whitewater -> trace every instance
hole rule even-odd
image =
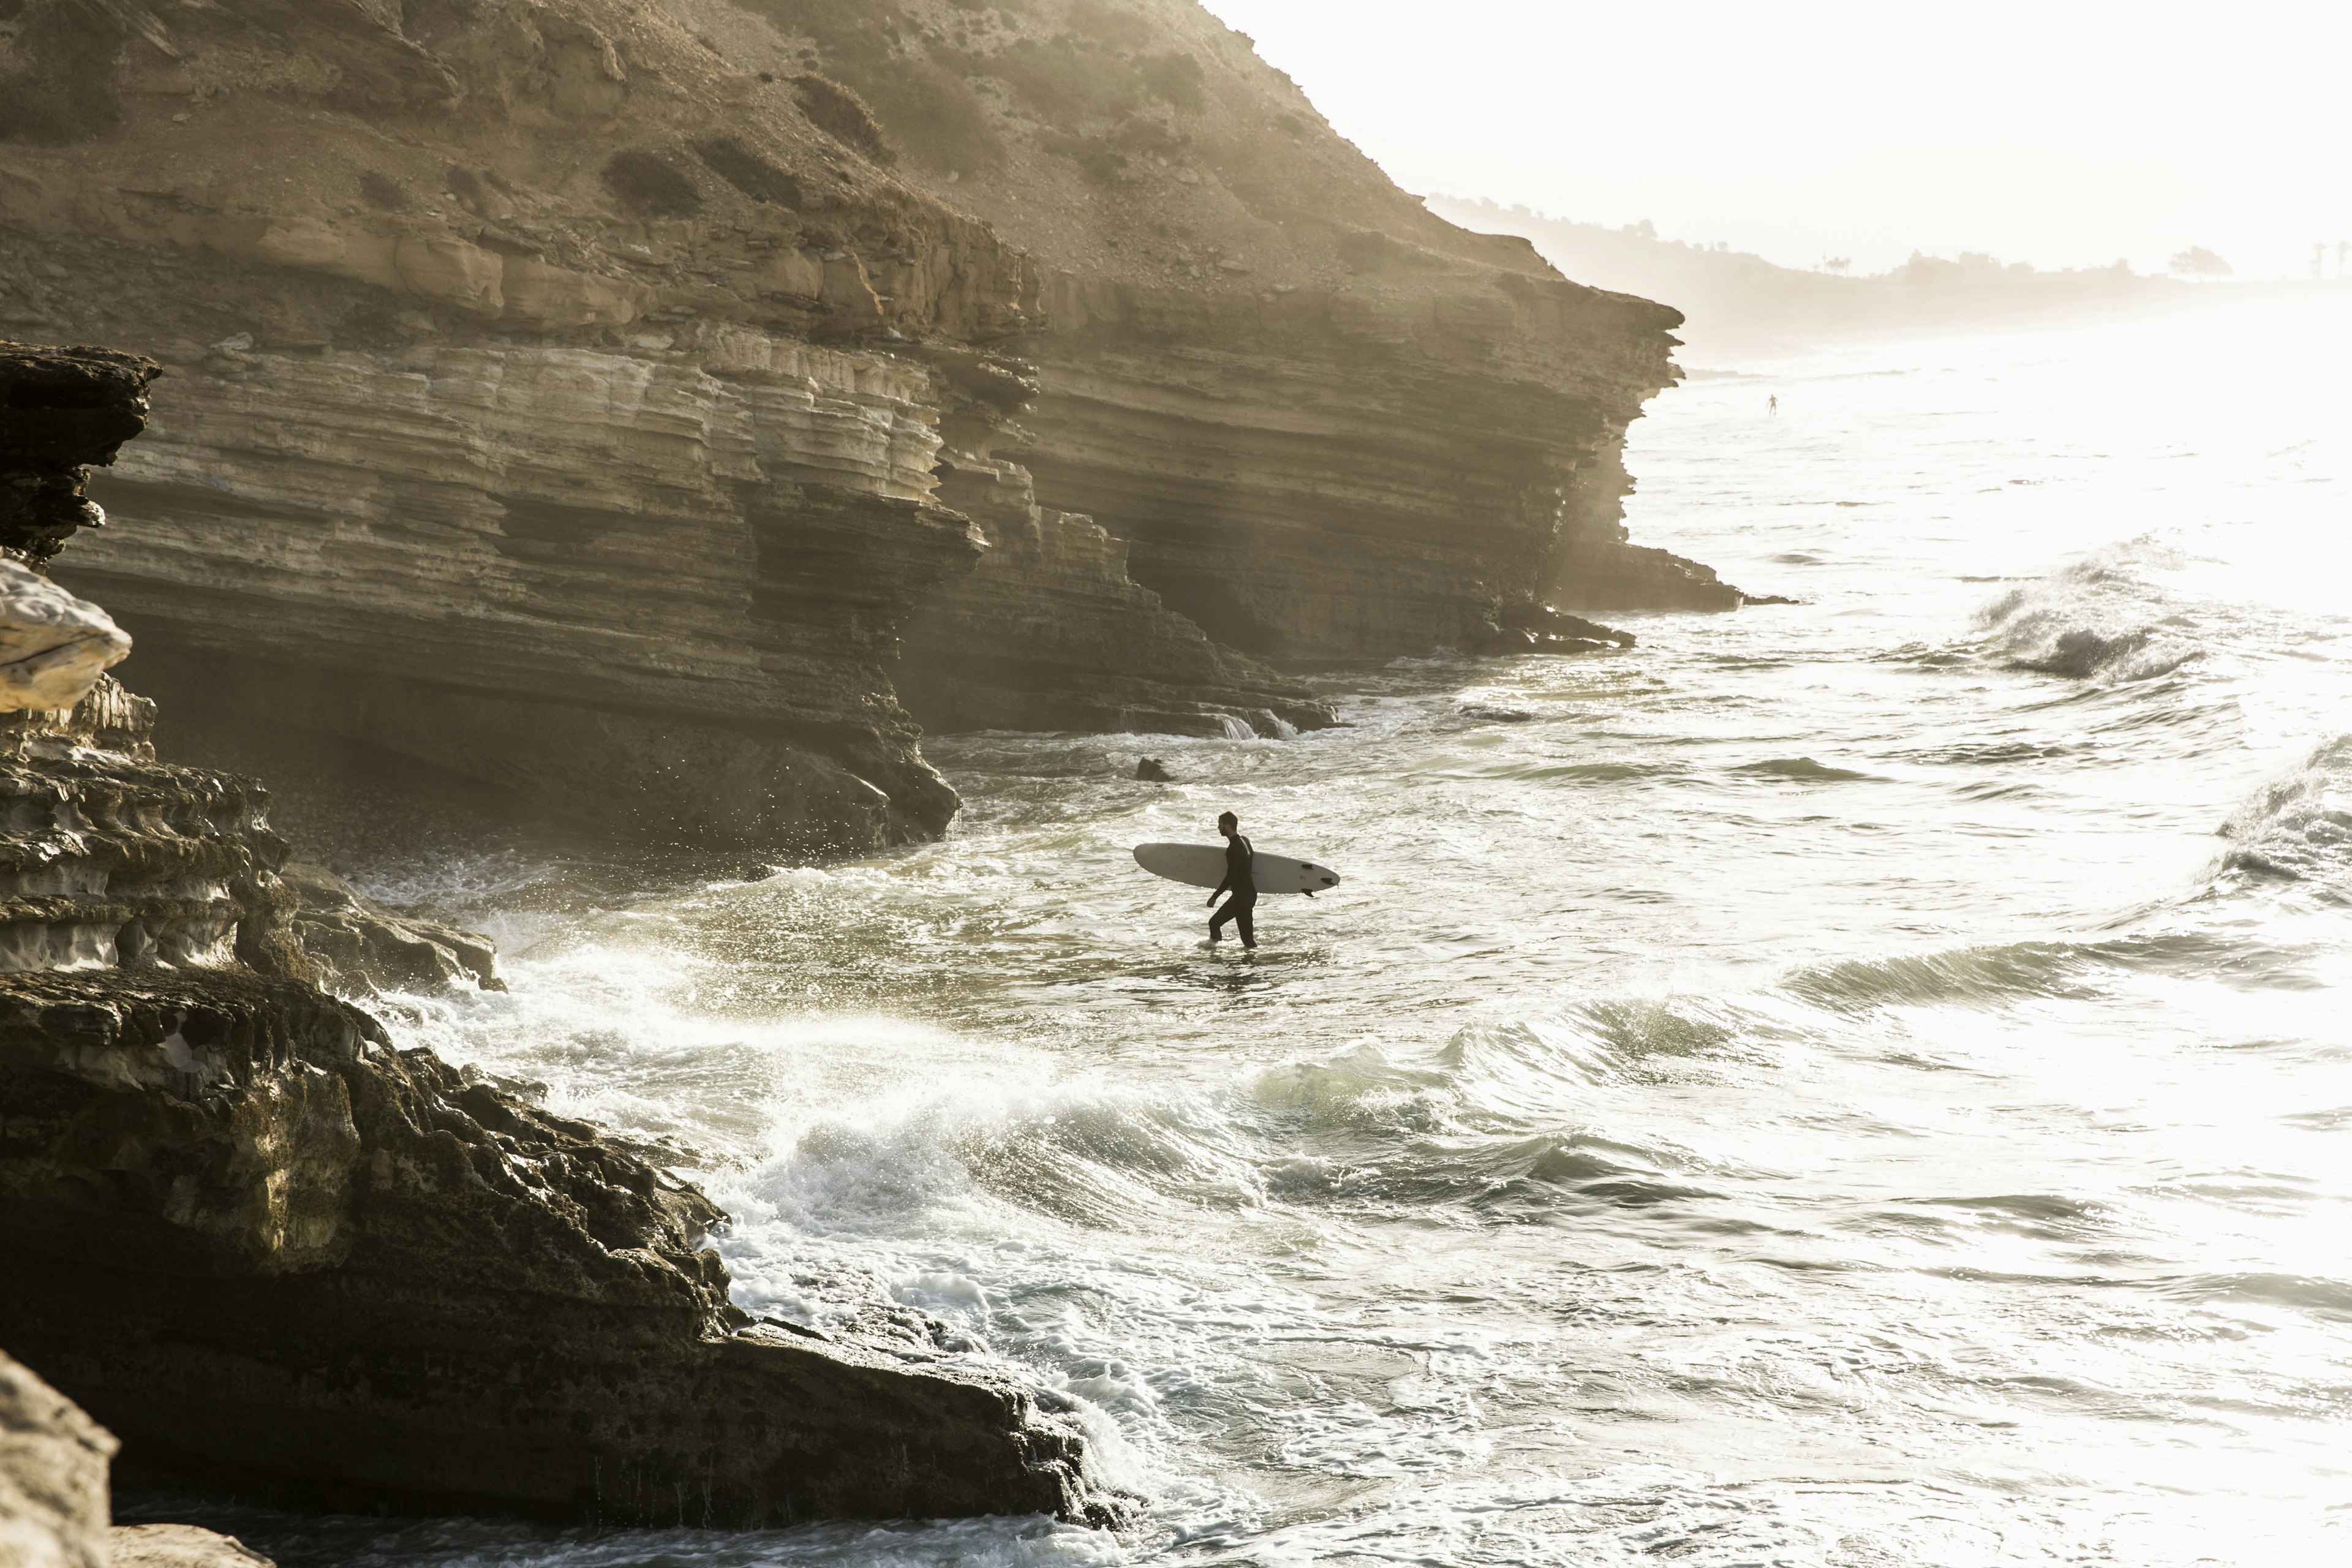
[[[394,1032],[662,1147],[734,1215],[719,1242],[746,1310],[815,1322],[882,1297],[919,1308],[1078,1404],[1116,1479],[1148,1500],[1137,1530],[1118,1539],[1036,1520],[824,1526],[748,1536],[213,1512],[286,1564],[1511,1563],[1875,1564],[2315,1563],[2352,1555],[2352,310],[2302,307],[2011,336],[1846,348],[1713,370],[1657,398],[1630,449],[1632,533],[1801,603],[1726,615],[1619,616],[1639,646],[1582,657],[1422,658],[1316,675],[1345,724],[1283,741],[987,734],[925,742],[967,805],[946,841],[827,868],[688,867],[488,826],[399,817],[343,856],[363,886],[498,935],[510,992],[390,999]],[[1137,870],[1134,842],[1209,841],[1228,807],[1260,847],[1339,868],[1336,894],[1262,903],[1259,952],[1204,949],[1201,894]],[[1147,752],[1180,782],[1133,782]]]

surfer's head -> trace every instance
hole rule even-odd
[[[1235,814],[1229,810],[1221,814],[1217,820],[1217,826],[1221,833],[1230,836],[1238,832],[1238,819]]]

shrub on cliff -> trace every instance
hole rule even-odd
[[[750,199],[799,210],[804,205],[804,193],[797,177],[751,151],[732,137],[702,139],[692,145],[697,156],[715,173]]]
[[[895,61],[865,92],[893,140],[909,154],[928,165],[965,174],[1003,163],[1006,152],[975,91],[961,76],[927,58],[915,56]]]
[[[877,164],[889,165],[897,160],[884,139],[880,122],[863,97],[853,89],[821,74],[811,73],[793,78],[794,96],[812,123]]]
[[[699,188],[692,179],[658,154],[641,149],[626,149],[614,154],[604,166],[601,178],[608,190],[631,211],[646,216],[685,216],[698,211],[702,201]]]

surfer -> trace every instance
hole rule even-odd
[[[1230,891],[1231,897],[1210,921],[1210,940],[1213,944],[1222,939],[1222,928],[1229,920],[1234,923],[1245,950],[1255,950],[1253,913],[1258,896],[1254,879],[1254,850],[1249,840],[1239,833],[1237,816],[1228,810],[1219,816],[1217,826],[1227,841],[1225,852],[1226,868],[1224,875],[1206,902],[1214,906],[1219,897]]]

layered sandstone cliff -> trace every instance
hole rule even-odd
[[[1624,542],[1622,431],[1672,375],[1672,310],[1563,280],[1520,242],[1471,236],[1433,218],[1329,130],[1293,86],[1189,0],[667,0],[350,7],[330,0],[21,1],[0,24],[0,325],[37,341],[123,340],[164,361],[152,437],[92,490],[137,528],[103,531],[74,553],[66,578],[110,605],[148,651],[134,678],[190,719],[216,703],[403,752],[612,828],[803,855],[857,850],[939,832],[956,801],[921,758],[899,681],[933,722],[1265,730],[1322,717],[1307,689],[1242,654],[1320,658],[1504,646],[1546,595],[1601,605],[1736,604],[1706,570]]]
[[[1332,130],[1297,87],[1193,0],[1029,0],[984,7],[950,0],[668,0],[730,58],[773,74],[822,69],[867,95],[901,171],[948,203],[985,217],[1040,267],[1045,325],[1023,339],[1044,390],[1006,451],[1032,469],[1042,504],[1083,511],[1128,544],[1130,574],[1217,639],[1259,654],[1346,658],[1485,645],[1510,609],[1548,597],[1589,607],[1735,608],[1740,596],[1704,567],[1628,547],[1622,521],[1623,433],[1648,397],[1674,382],[1675,310],[1567,281],[1521,239],[1470,234],[1431,215]]]

